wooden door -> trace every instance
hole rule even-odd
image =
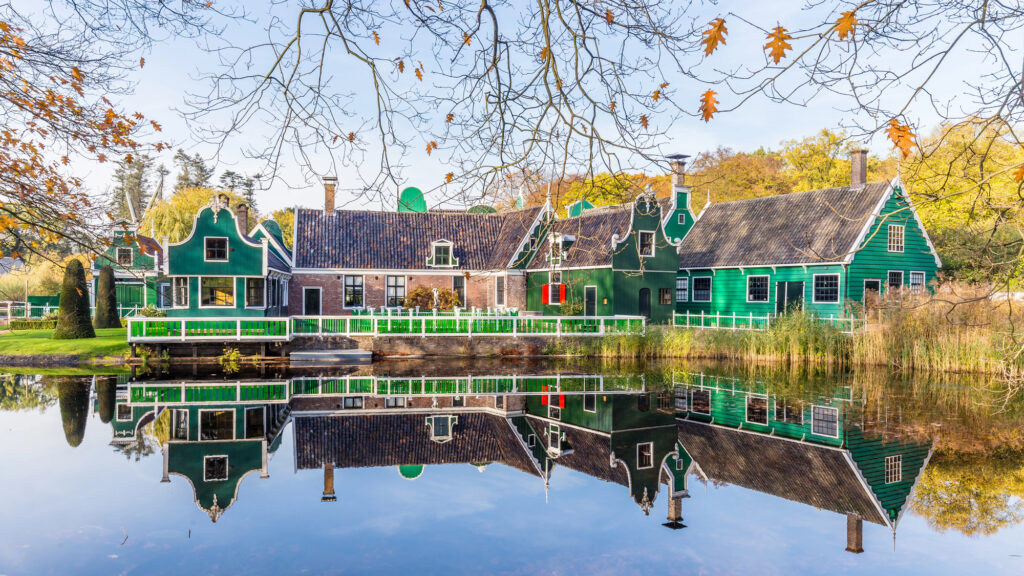
[[[649,288],[642,288],[639,293],[639,314],[648,318],[650,318],[651,312],[651,292]]]
[[[585,297],[584,316],[596,316],[596,286],[585,286]]]

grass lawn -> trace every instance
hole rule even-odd
[[[124,355],[130,350],[126,337],[126,328],[112,328],[96,330],[97,337],[86,339],[58,340],[51,339],[52,330],[27,330],[9,331],[0,335],[0,355],[75,355],[91,358]]]

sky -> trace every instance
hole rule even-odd
[[[138,111],[163,124],[163,138],[191,153],[198,153],[216,162],[218,175],[227,169],[250,174],[263,170],[262,164],[242,157],[244,147],[269,138],[269,128],[252,122],[218,149],[198,141],[181,116],[187,94],[208,90],[209,86],[200,76],[219,70],[211,54],[194,39],[163,39],[142,53],[147,64],[133,73],[134,93],[119,100],[126,110]],[[756,97],[735,111],[720,114],[707,124],[694,116],[677,121],[660,148],[665,151],[693,155],[722,146],[740,150],[777,147],[782,141],[810,136],[823,128],[837,129],[858,119],[843,112],[850,102],[841,95],[823,94],[807,105],[777,104]],[[731,26],[726,45],[715,54],[715,67],[730,68],[742,64],[752,57],[763,58],[764,33],[742,22],[732,11],[740,12],[744,18],[765,28],[779,23],[795,29],[814,17],[801,9],[803,2],[769,2],[753,3],[724,1],[717,5],[708,5],[696,12],[698,20],[724,14]],[[321,206],[323,201],[322,187],[315,176],[328,163],[326,158],[311,158],[312,166],[286,152],[280,173],[282,178],[257,194],[257,206],[262,213],[298,205]],[[410,154],[398,160],[406,166],[401,175],[401,185],[431,189],[451,168],[436,156],[429,158],[418,144],[410,146]],[[377,161],[371,152],[353,165],[342,166],[339,172],[339,208],[391,209],[394,195],[369,195],[353,201],[360,161],[374,167]],[[252,21],[227,22],[222,38],[244,46],[265,40],[267,36],[266,23],[271,15],[261,6],[249,7]],[[360,75],[350,62],[341,57],[328,60],[328,72],[358,95],[350,105],[356,114],[371,117],[373,100],[362,96],[367,90]],[[101,193],[109,188],[113,164],[92,164],[81,175],[90,189]],[[684,102],[697,101],[697,96],[709,87],[681,78],[673,80],[668,94]],[[946,73],[932,80],[934,93],[954,96],[965,88],[961,79]],[[939,121],[936,113],[923,107],[911,109],[907,117],[919,124],[918,133],[925,133]],[[964,52],[954,55],[949,62],[950,70],[969,70],[981,56]],[[865,143],[876,154],[888,154],[891,149],[883,135],[877,135]],[[276,7],[274,14],[287,22],[294,21],[294,6]],[[160,155],[158,161],[172,168],[173,151]],[[910,55],[888,55],[896,64]],[[428,205],[435,206],[442,198],[427,196]],[[730,105],[735,97],[722,96],[723,106]],[[201,42],[218,42],[207,38]],[[258,61],[253,69],[261,69]]]

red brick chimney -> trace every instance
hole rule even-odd
[[[335,209],[335,193],[337,178],[332,176],[326,176],[322,178],[324,189],[325,198],[324,205],[324,211],[329,214],[333,213]]]
[[[324,480],[324,487],[321,502],[333,502],[337,501],[334,486],[334,466],[325,461],[323,464]]]
[[[863,545],[863,520],[859,517],[852,514],[847,514],[847,546],[845,550],[855,554],[859,554],[864,552]]]
[[[867,183],[867,150],[863,149],[859,149],[851,152],[851,187],[855,188],[863,186]]]
[[[686,161],[689,157],[688,155],[679,154],[669,155],[668,157],[671,170],[671,183],[673,187],[678,186],[683,186],[684,184]]]
[[[249,230],[248,221],[248,205],[243,202],[236,205],[236,213],[239,232],[246,236]]]

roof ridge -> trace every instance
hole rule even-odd
[[[733,200],[712,204],[712,206],[734,205],[741,203],[748,203],[783,198],[790,198],[822,192],[838,191],[845,189],[857,189],[862,190],[868,187],[881,184],[888,186],[889,182],[882,180],[883,181],[869,182],[855,188],[852,185],[823,188],[799,192],[791,192]]]

